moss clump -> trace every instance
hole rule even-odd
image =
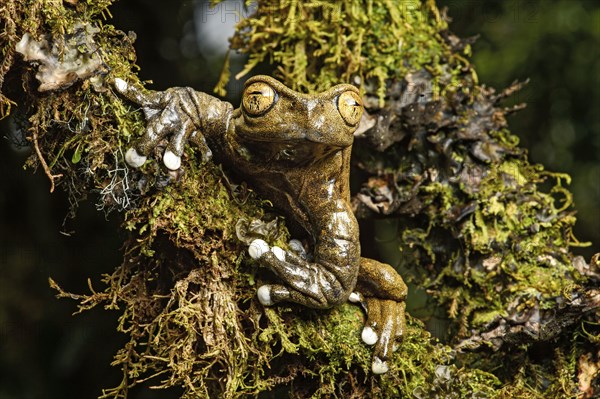
[[[354,0],[341,2],[331,1],[305,1],[285,0],[281,1],[261,1],[252,17],[241,21],[231,42],[231,48],[250,55],[245,67],[235,78],[244,76],[261,63],[266,62],[278,66],[274,74],[293,89],[306,92],[320,91],[342,82],[372,82],[380,102],[384,101],[388,79],[400,79],[410,71],[429,65],[436,71],[440,58],[445,54],[444,45],[438,33],[447,26],[432,1],[424,2],[413,0],[403,2]],[[216,90],[222,94],[226,80]],[[461,65],[454,65],[456,76]]]
[[[82,22],[90,22],[94,29],[93,39],[106,68],[98,71],[96,77],[106,73],[108,77],[121,76],[136,81],[136,76],[132,71],[135,67],[135,53],[130,38],[110,25],[103,24],[97,18],[109,14],[107,8],[113,2],[104,0],[90,5],[79,3],[73,7],[58,4],[54,1],[12,2],[0,9],[4,23],[4,34],[0,43],[4,56],[5,67],[0,70],[0,108],[8,111],[12,102],[8,96],[13,96],[21,104],[29,104],[19,108],[16,115],[38,155],[27,162],[27,166],[36,168],[41,166],[51,181],[51,190],[55,184],[63,184],[69,194],[73,207],[90,192],[99,192],[101,196],[98,207],[109,211],[113,209],[125,209],[131,201],[127,178],[127,170],[121,150],[131,139],[133,133],[141,130],[144,125],[140,114],[131,114],[131,108],[118,99],[110,90],[94,87],[89,80],[79,82],[67,91],[53,92],[43,95],[37,92],[38,83],[34,80],[35,68],[29,67],[23,78],[24,93],[16,90],[17,84],[6,87],[2,86],[9,70],[14,64],[23,67],[15,50],[19,41],[26,33],[37,40],[46,40],[58,47],[78,44],[69,40],[71,34],[79,28]]]

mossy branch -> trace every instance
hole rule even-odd
[[[569,178],[529,163],[515,136],[509,132],[500,100],[516,90],[516,86],[499,94],[478,84],[476,73],[467,59],[471,45],[452,35],[433,1],[259,1],[256,14],[242,21],[231,46],[251,55],[245,73],[265,59],[276,64],[279,77],[289,86],[304,91],[318,90],[343,81],[359,84],[367,104],[367,117],[353,158],[365,177],[353,203],[360,217],[394,217],[388,244],[400,248],[398,267],[413,283],[412,292],[427,289],[430,314],[449,314],[445,321],[453,347],[436,342],[418,320],[410,318],[405,340],[393,358],[391,372],[381,377],[370,375],[370,350],[359,341],[363,314],[349,303],[326,312],[283,306],[265,310],[253,297],[257,280],[266,278],[246,256],[237,235],[240,220],[272,220],[262,231],[273,242],[285,242],[288,232],[274,210],[215,164],[199,164],[192,149],[185,154],[184,168],[175,174],[160,167],[161,148],[141,170],[129,170],[121,152],[145,129],[142,114],[114,93],[108,83],[117,76],[138,85],[133,39],[105,22],[111,1],[75,2],[17,0],[1,5],[0,115],[14,114],[36,149],[26,166],[41,166],[54,184],[67,192],[74,207],[83,199],[93,195],[100,210],[120,212],[129,235],[122,264],[103,277],[104,289],[84,295],[69,294],[51,281],[59,296],[78,300],[82,311],[99,305],[122,312],[117,329],[131,338],[112,362],[123,369],[122,383],[101,397],[126,397],[129,388],[148,380],[157,388],[183,387],[183,397],[244,397],[270,390],[283,390],[296,397],[537,398],[571,398],[578,390],[576,378],[597,361],[590,349],[598,339],[598,325],[590,320],[599,312],[599,256],[588,262],[573,256],[569,247],[580,245],[570,232],[575,220],[570,192],[563,185]],[[554,349],[535,359],[523,350],[550,341]],[[24,61],[39,55],[36,45],[49,66],[43,71]],[[86,68],[70,70],[68,63],[82,61]],[[540,189],[545,181],[553,182],[549,193]]]

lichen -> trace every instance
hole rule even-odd
[[[59,43],[55,42],[49,43],[47,39],[43,37],[39,42],[33,38],[26,32],[15,47],[16,51],[22,54],[24,61],[40,63],[36,77],[40,84],[37,89],[41,92],[45,91],[63,89],[70,86],[76,81],[91,78],[90,81],[98,83],[98,79],[94,79],[102,68],[102,60],[98,53],[98,49],[93,40],[93,35],[100,30],[95,27],[84,24],[77,24],[73,27],[74,32],[63,37],[63,42]]]

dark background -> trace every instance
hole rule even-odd
[[[50,276],[66,289],[75,292],[88,292],[88,280],[97,289],[102,289],[100,275],[111,271],[121,258],[119,248],[123,239],[117,214],[106,216],[94,208],[95,198],[83,203],[75,220],[65,220],[69,201],[59,187],[54,195],[49,193],[49,183],[41,170],[34,174],[22,168],[29,149],[18,150],[7,140],[2,140],[0,147],[0,398],[92,398],[98,396],[103,388],[115,386],[120,382],[120,371],[109,366],[115,352],[126,339],[115,331],[118,312],[95,310],[74,316],[76,302],[55,299],[47,281]],[[575,233],[580,240],[594,242],[591,248],[574,250],[587,258],[600,247],[600,103],[599,90],[600,2],[593,0],[438,0],[439,6],[448,6],[448,13],[454,20],[450,28],[461,37],[481,34],[473,49],[473,58],[481,82],[501,90],[516,79],[531,79],[530,85],[506,104],[527,102],[529,107],[510,118],[510,127],[530,154],[532,161],[544,164],[548,170],[570,173],[579,221]],[[221,61],[214,48],[198,44],[196,31],[203,23],[203,17],[193,21],[195,1],[173,1],[129,0],[117,3],[111,10],[114,17],[110,22],[124,31],[133,30],[138,36],[136,46],[142,79],[154,80],[156,90],[183,84],[210,92],[221,70]],[[224,25],[235,19],[236,5],[229,4],[214,13]],[[130,398],[166,398],[165,392],[134,389]],[[0,125],[1,136],[10,136],[9,122],[3,121]]]

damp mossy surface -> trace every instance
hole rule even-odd
[[[395,265],[416,287],[426,290],[431,314],[441,308],[451,333],[445,345],[430,336],[422,322],[410,317],[405,339],[393,357],[389,374],[375,377],[370,371],[371,351],[359,340],[364,315],[349,303],[325,312],[284,305],[266,309],[253,298],[258,281],[271,278],[245,255],[245,245],[235,236],[239,220],[273,220],[267,233],[271,242],[285,242],[288,236],[284,221],[270,205],[219,165],[200,162],[193,149],[187,149],[180,172],[168,172],[161,166],[162,146],[140,170],[131,170],[124,161],[124,151],[142,134],[145,124],[141,111],[114,93],[108,83],[117,76],[139,86],[133,39],[108,23],[110,1],[74,2],[17,0],[1,6],[0,109],[3,117],[11,113],[36,150],[25,167],[43,169],[54,187],[67,191],[74,213],[79,202],[92,197],[100,211],[120,213],[126,233],[123,262],[103,277],[103,285],[81,295],[63,291],[59,282],[50,281],[60,296],[79,300],[80,311],[101,308],[121,314],[117,328],[129,341],[115,354],[114,365],[123,369],[122,383],[103,392],[105,398],[126,398],[129,388],[145,382],[156,388],[182,387],[182,398],[255,396],[269,391],[297,397],[450,398],[569,398],[577,394],[581,364],[592,364],[598,339],[597,306],[598,256],[588,263],[574,257],[569,248],[581,244],[573,237],[574,209],[567,185],[570,177],[530,164],[515,135],[508,130],[505,115],[511,111],[498,105],[504,96],[480,85],[469,61],[470,45],[453,36],[433,1],[258,1],[256,13],[241,22],[231,47],[250,55],[245,74],[264,61],[276,66],[276,76],[298,91],[317,91],[342,82],[359,83],[367,105],[367,114],[378,121],[361,137],[353,158],[363,180],[354,198],[357,216],[397,219],[393,241],[403,261]],[[14,49],[24,33],[66,46],[80,23],[94,26],[93,42],[105,65],[96,80],[75,81],[63,90],[38,93],[35,67],[22,62]],[[4,80],[9,71],[19,79]],[[539,345],[551,347],[539,354]]]

